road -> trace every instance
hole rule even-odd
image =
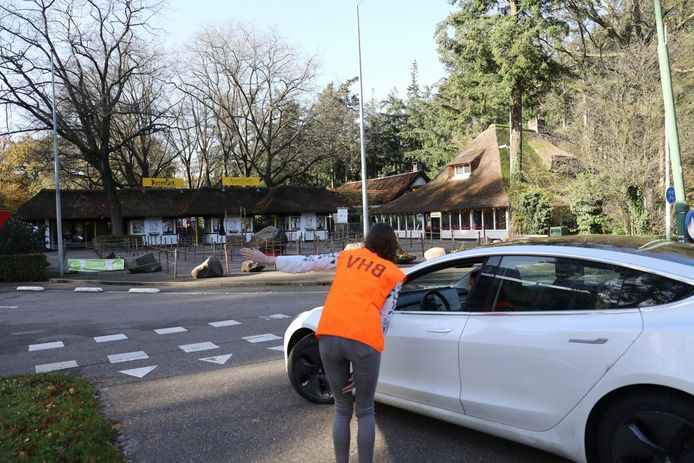
[[[157,294],[133,294],[117,287],[98,293],[76,293],[68,289],[39,292],[0,291],[0,376],[63,368],[68,372],[88,378],[96,386],[105,415],[116,423],[127,459],[133,462],[280,462],[331,461],[332,453],[330,434],[333,407],[310,404],[293,392],[286,377],[280,339],[292,318],[306,308],[323,303],[327,287],[267,287],[161,292]],[[510,462],[557,463],[565,460],[524,446],[383,405],[378,405],[375,461],[388,463],[429,462]]]

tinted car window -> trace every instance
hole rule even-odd
[[[660,276],[633,270],[629,270],[625,279],[620,296],[619,307],[647,307],[675,302],[694,295],[694,286]]]
[[[573,259],[539,256],[504,256],[495,275],[489,283],[488,290],[478,306],[478,310],[501,311],[542,311],[607,309],[617,307],[626,270],[616,266]]]

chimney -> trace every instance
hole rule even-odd
[[[423,167],[420,161],[413,161],[412,164],[412,172],[418,172],[423,170]]]

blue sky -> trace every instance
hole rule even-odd
[[[321,63],[316,83],[321,87],[331,81],[339,82],[358,75],[356,12],[356,0],[168,0],[168,6],[163,13],[160,26],[170,34],[168,42],[172,47],[187,42],[203,25],[217,25],[232,21],[239,21],[262,28],[273,26],[291,43],[308,55],[317,54]],[[361,0],[359,8],[360,12],[362,59],[365,99],[384,99],[394,86],[401,97],[405,97],[406,89],[410,81],[410,68],[413,61],[418,61],[420,86],[432,84],[445,75],[438,58],[434,36],[436,24],[444,19],[452,9],[446,0]],[[359,91],[356,85],[352,90]]]

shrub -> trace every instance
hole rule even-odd
[[[40,281],[46,279],[46,271],[47,261],[45,255],[40,253],[32,253],[34,254],[11,255],[0,255],[0,281]]]
[[[513,225],[514,229],[526,234],[547,234],[550,226],[550,220],[553,208],[551,201],[546,193],[534,187],[519,188],[512,195],[512,199]]]
[[[43,230],[39,227],[35,227],[28,224],[15,217],[11,217],[0,229],[0,255],[14,255],[39,252],[45,249]]]

